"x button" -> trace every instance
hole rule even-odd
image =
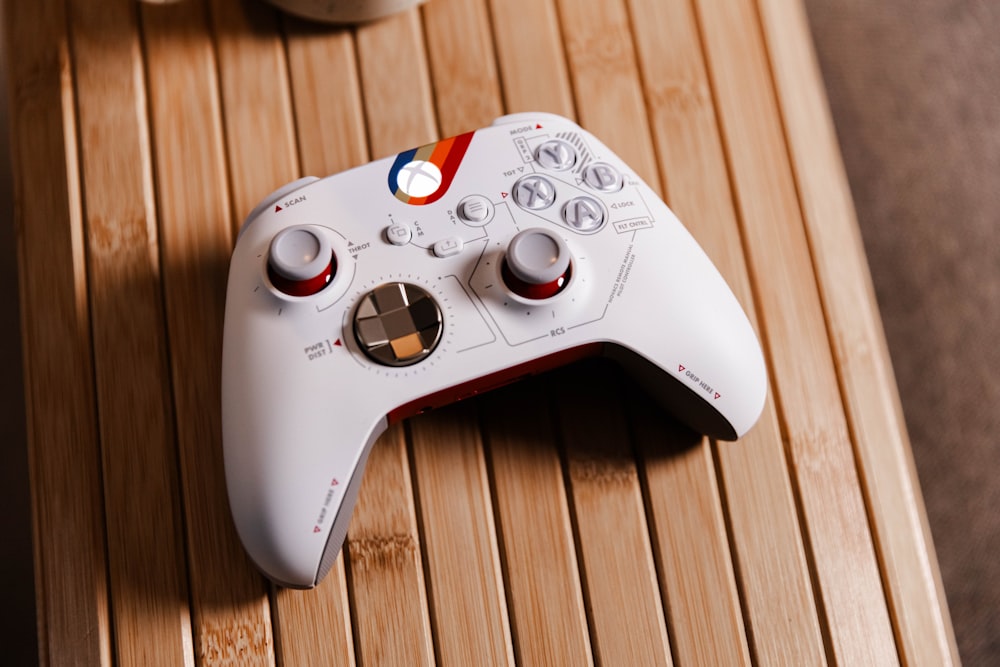
[[[513,186],[513,197],[516,203],[523,208],[530,210],[542,210],[552,205],[556,198],[556,190],[552,183],[543,176],[535,175],[529,175],[518,180]]]

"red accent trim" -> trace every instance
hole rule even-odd
[[[406,418],[460,401],[512,383],[524,378],[542,373],[587,358],[599,356],[603,353],[604,343],[591,343],[557,352],[463,383],[444,389],[391,410],[387,416],[390,425]]]
[[[319,292],[329,284],[336,270],[336,258],[332,255],[331,260],[325,270],[318,275],[310,279],[301,281],[292,280],[279,275],[269,264],[267,268],[268,277],[275,288],[288,295],[299,297],[311,296]]]
[[[529,299],[539,300],[551,297],[560,292],[568,282],[571,268],[553,282],[542,284],[534,284],[523,281],[518,278],[511,272],[505,258],[501,266],[501,274],[505,284],[516,294]]]
[[[434,192],[424,197],[410,197],[406,203],[413,205],[424,205],[432,203],[438,200],[446,194],[465,155],[475,132],[469,132],[442,141],[437,144],[446,146],[447,152],[440,164],[433,159],[438,153],[437,146],[429,158],[440,170],[442,174],[442,182]]]

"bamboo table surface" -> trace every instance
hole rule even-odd
[[[520,665],[945,665],[959,662],[869,275],[800,0],[436,0],[388,19],[348,30],[308,25],[251,0],[189,0],[163,5],[126,0],[5,2],[33,512],[40,654],[46,664]],[[599,363],[571,367],[395,425],[373,447],[343,554],[326,580],[311,592],[272,587],[253,569],[237,540],[227,506],[220,438],[220,347],[228,259],[240,221],[261,196],[304,174],[322,176],[485,125],[505,112],[544,110],[572,117],[610,146],[665,198],[724,274],[760,334],[768,363],[771,391],[761,421],[738,443],[709,442],[683,431],[615,368]]]

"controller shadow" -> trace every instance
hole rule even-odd
[[[685,474],[692,458],[704,457],[705,438],[680,423],[641,389],[638,383],[612,360],[594,358],[524,379],[480,396],[410,420],[411,435],[426,430],[417,423],[423,419],[439,422],[432,430],[465,434],[465,443],[440,443],[412,437],[410,448],[441,448],[436,452],[414,453],[411,458],[455,457],[454,450],[482,446],[500,562],[508,577],[526,576],[523,564],[544,561],[545,577],[560,581],[561,590],[571,590],[595,574],[587,571],[588,563],[565,554],[593,553],[589,544],[618,544],[621,567],[630,568],[642,563],[660,562],[664,536],[662,530],[664,498],[676,497],[681,490],[663,493],[664,470],[673,470],[668,479]],[[432,510],[421,501],[426,485],[435,481],[420,478],[426,467],[413,470],[418,515]],[[459,424],[471,422],[480,430],[441,428],[440,423]],[[464,488],[449,500],[458,507],[468,504]],[[449,526],[449,530],[480,532],[481,526]],[[553,561],[552,554],[563,554]]]
[[[222,338],[230,243],[224,230],[230,221],[204,220],[184,223],[189,227],[216,230],[189,247],[170,249],[184,236],[167,231],[168,221],[158,220],[161,265],[129,261],[123,272],[107,271],[91,261],[89,282],[99,447],[110,596],[114,612],[129,619],[136,606],[167,610],[191,606],[195,646],[204,644],[206,627],[241,613],[235,610],[263,609],[272,590],[243,549],[231,518],[224,470],[220,405]],[[255,628],[255,636],[268,634],[263,628]]]
[[[638,489],[645,486],[646,464],[658,464],[683,455],[703,443],[704,437],[681,423],[642,389],[638,383],[615,362],[604,358],[592,358],[528,378],[478,397],[482,438],[489,451],[498,435],[508,457],[518,457],[530,462],[540,448],[553,450],[559,458],[567,491],[571,494],[576,483],[589,480],[634,479]]]
[[[501,402],[516,415],[526,409],[526,403],[546,403],[554,431],[553,435],[565,458],[577,455],[606,457],[617,459],[669,458],[697,446],[704,437],[683,424],[664,407],[658,403],[617,362],[598,356],[519,381],[481,397],[482,403]]]

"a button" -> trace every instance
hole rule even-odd
[[[554,186],[547,178],[537,175],[529,175],[520,179],[514,184],[512,192],[515,202],[523,208],[530,210],[542,210],[552,205],[556,199],[556,191]]]
[[[617,169],[610,165],[605,163],[593,163],[586,166],[583,171],[583,180],[591,187],[602,192],[618,192],[623,186],[623,178],[621,174]]]
[[[571,168],[576,162],[576,152],[572,145],[565,141],[558,139],[552,139],[543,143],[536,149],[535,156],[536,160],[543,168],[553,170],[566,170]]]
[[[432,250],[436,257],[443,258],[450,257],[460,253],[464,247],[464,242],[459,237],[448,237],[438,241],[434,244]]]
[[[561,212],[564,222],[574,230],[586,233],[595,231],[601,227],[605,221],[604,209],[598,201],[588,196],[580,196],[571,200],[564,205]]]
[[[457,209],[458,216],[466,223],[473,226],[480,226],[484,225],[490,221],[494,214],[494,208],[492,202],[482,195],[472,195],[465,198],[459,202]]]
[[[539,228],[531,228],[518,233],[509,243],[501,270],[504,281],[513,292],[529,299],[544,299],[556,295],[567,284],[571,263],[571,254],[564,240],[553,232]]]
[[[363,352],[371,359],[381,364],[395,367],[406,366],[419,362],[433,352],[440,340],[443,327],[442,313],[433,297],[422,288],[408,283],[392,282],[379,286],[363,297],[354,313],[354,329],[355,337]]]
[[[395,223],[385,229],[385,236],[388,242],[394,245],[399,246],[405,245],[410,242],[412,235],[412,229],[407,225],[399,223]]]
[[[283,230],[273,237],[270,245],[268,260],[269,277],[276,288],[287,294],[294,296],[308,296],[319,292],[330,282],[335,268],[333,251],[329,242],[323,234],[306,226],[295,226]]]

